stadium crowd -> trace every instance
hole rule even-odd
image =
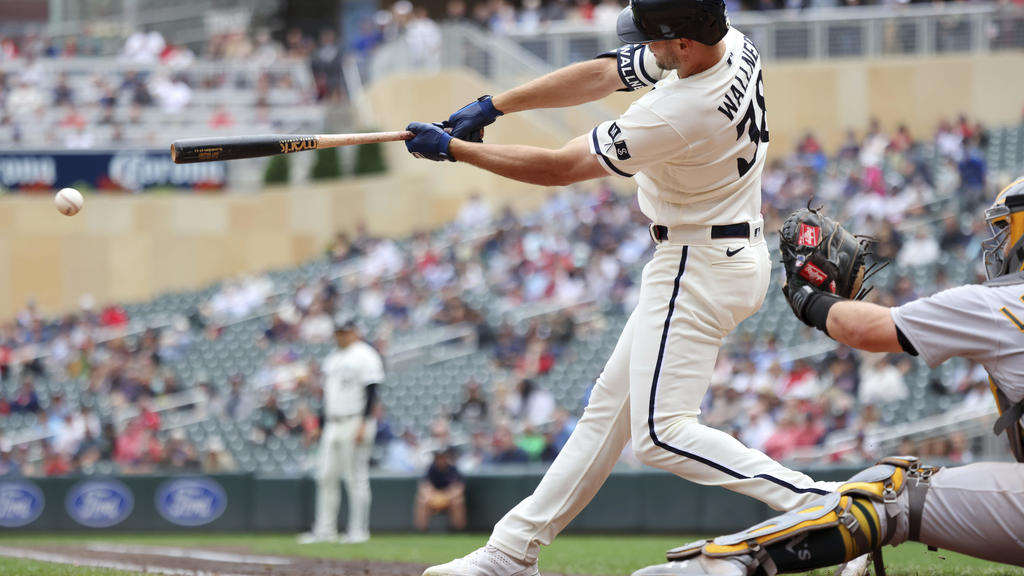
[[[248,428],[247,442],[263,444],[273,437],[294,436],[310,449],[319,435],[319,366],[295,345],[329,342],[333,311],[354,309],[372,330],[371,339],[385,354],[397,335],[453,324],[472,326],[480,349],[488,352],[495,376],[490,387],[468,378],[462,403],[439,407],[428,430],[391,420],[386,406],[381,406],[376,465],[391,470],[422,471],[438,449],[455,446],[457,468],[464,472],[507,463],[549,462],[568,438],[585,401],[559,407],[551,391],[538,384],[558,362],[574,362],[569,345],[581,335],[578,313],[624,316],[635,302],[634,279],[652,245],[635,202],[598,186],[592,191],[568,189],[555,192],[537,212],[520,215],[505,207],[495,211],[481,196],[470,197],[451,226],[399,242],[359,232],[350,237],[339,233],[325,257],[343,274],[282,287],[263,275],[225,283],[189,319],[181,315],[165,326],[126,335],[129,318],[117,305],[100,309],[86,296],[78,313],[47,318],[32,303],[0,328],[0,419],[0,474],[61,475],[109,462],[122,472],[235,469],[232,454],[215,436],[197,447],[178,430],[160,425],[167,411],[193,410],[201,417],[228,418]],[[776,230],[783,216],[812,196],[835,216],[877,236],[879,256],[895,260],[907,274],[947,254],[960,261],[978,261],[982,235],[975,216],[993,192],[983,154],[987,141],[985,126],[964,118],[942,123],[926,142],[914,137],[902,126],[888,133],[875,123],[861,138],[853,135],[832,155],[809,133],[794,153],[773,163],[764,176],[766,228]],[[780,348],[774,334],[734,337],[722,351],[702,415],[706,422],[783,461],[805,446],[819,446],[835,434],[859,433],[857,447],[825,456],[829,461],[861,464],[875,457],[863,436],[880,425],[880,410],[908,398],[906,378],[916,365],[909,357],[864,354],[840,347],[813,361]],[[224,326],[254,316],[265,323],[253,336],[264,350],[265,364],[223,382],[180,382],[173,365],[205,342],[218,339]],[[990,403],[983,371],[968,364],[929,391],[966,405]],[[893,305],[916,297],[916,290],[942,289],[951,283],[941,268],[932,267],[931,286],[918,286],[906,275],[874,292],[875,301]],[[962,434],[905,445],[906,452],[966,463],[973,455]],[[537,304],[554,304],[555,312],[542,313],[521,327],[507,322],[503,312]],[[64,382],[81,382],[85,388],[65,398]],[[616,303],[610,308],[579,303]]]

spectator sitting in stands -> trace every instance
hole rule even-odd
[[[231,454],[226,450],[222,440],[218,437],[213,437],[209,439],[208,444],[203,456],[202,467],[202,472],[206,474],[229,473],[237,470],[237,466]]]
[[[460,531],[465,530],[466,524],[465,480],[455,465],[455,454],[453,449],[447,448],[434,451],[432,463],[418,484],[414,515],[414,527],[421,532],[426,530],[430,516],[438,514],[448,514],[453,529]]]
[[[199,472],[201,467],[195,447],[191,442],[187,441],[184,431],[180,428],[172,431],[163,451],[163,458],[160,465],[164,468],[179,471]]]
[[[12,400],[10,404],[11,411],[15,413],[36,413],[40,411],[39,399],[34,386],[34,381],[31,375],[25,374],[22,378],[22,383],[17,395]]]
[[[867,404],[891,402],[905,399],[908,395],[903,372],[887,358],[886,354],[862,352],[860,355],[862,359],[860,378],[861,385],[858,394],[858,399],[861,404]]]
[[[495,429],[492,440],[494,449],[494,453],[491,462],[495,464],[525,464],[529,462],[529,456],[524,450],[515,444],[513,435],[507,424],[501,424]]]
[[[270,435],[285,436],[289,431],[288,426],[287,417],[277,404],[277,396],[275,392],[271,391],[266,396],[264,402],[257,411],[254,417],[254,441],[260,444],[264,444]]]
[[[557,407],[553,395],[548,391],[538,387],[533,380],[527,378],[519,381],[516,386],[516,390],[506,398],[506,412],[512,418],[534,427],[538,427],[550,422]]]
[[[71,465],[67,457],[58,451],[48,442],[43,442],[43,457],[42,470],[44,476],[49,477],[63,476],[68,474],[71,470]]]
[[[457,410],[452,416],[452,420],[460,423],[464,425],[475,426],[487,423],[489,417],[488,404],[487,400],[484,398],[481,385],[474,379],[470,379],[465,386],[465,398]]]
[[[399,438],[389,443],[382,467],[387,470],[406,472],[417,472],[427,465],[423,457],[424,452],[417,436],[411,429],[405,429]]]

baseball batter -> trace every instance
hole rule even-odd
[[[383,362],[379,353],[360,338],[354,320],[339,320],[335,326],[335,338],[337,346],[323,361],[322,370],[324,377],[324,424],[317,456],[317,493],[315,519],[312,532],[300,536],[300,542],[307,543],[334,541],[345,543],[366,542],[369,538],[369,516],[371,501],[369,478],[369,462],[377,424],[371,414],[376,400],[376,389],[384,380]],[[344,481],[348,498],[348,521],[346,534],[339,539],[337,526],[340,502],[340,480]]]
[[[961,286],[890,309],[869,303],[844,300],[806,285],[800,288],[806,298],[792,298],[797,316],[843,344],[870,351],[903,352],[920,356],[933,367],[956,355],[978,362],[987,369],[1000,413],[994,431],[1006,434],[1017,463],[985,462],[940,469],[924,466],[911,457],[893,457],[856,475],[835,493],[740,533],[682,547],[669,552],[670,562],[637,571],[638,576],[701,574],[732,575],[801,571],[827,566],[909,540],[994,561],[1024,566],[1024,424],[1020,419],[1024,408],[1024,177],[1003,190],[985,216],[994,235],[985,242],[987,283]]]
[[[643,273],[639,300],[598,380],[577,428],[534,492],[496,524],[488,545],[461,559],[425,570],[428,576],[534,575],[540,545],[546,545],[585,507],[609,475],[627,441],[642,461],[701,484],[720,485],[759,499],[778,509],[790,509],[835,488],[782,466],[725,433],[699,424],[697,418],[723,338],[761,306],[767,291],[771,266],[760,214],[762,169],[769,140],[760,57],[752,41],[730,26],[722,0],[636,0],[619,15],[618,35],[628,45],[594,60],[571,65],[492,98],[484,96],[449,117],[450,135],[439,125],[413,123],[407,128],[416,134],[406,145],[411,153],[431,160],[460,160],[518,181],[560,186],[603,176],[635,178],[640,207],[651,220],[651,234],[658,247]],[[555,151],[525,146],[488,145],[479,141],[479,130],[501,114],[537,108],[570,106],[645,86],[654,86],[617,119],[604,122]]]

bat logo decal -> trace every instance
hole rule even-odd
[[[315,138],[300,138],[302,139],[281,140],[279,143],[281,147],[281,153],[286,154],[300,151],[316,149],[317,139]]]

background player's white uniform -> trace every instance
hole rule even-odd
[[[575,431],[533,494],[508,513],[495,527],[489,543],[520,561],[534,562],[541,544],[546,545],[584,508],[607,478],[628,440],[640,460],[701,484],[720,485],[759,499],[778,509],[790,508],[833,489],[832,483],[815,483],[806,475],[790,470],[725,433],[699,424],[697,417],[723,338],[762,305],[768,287],[771,267],[760,214],[761,176],[768,140],[759,55],[751,42],[741,33],[731,28],[726,36],[726,56],[706,71],[680,80],[675,71],[660,72],[646,46],[624,46],[617,53],[620,77],[631,88],[657,83],[655,89],[634,102],[620,118],[600,124],[591,132],[591,150],[610,173],[637,179],[640,208],[658,227],[656,252],[643,271],[640,299],[594,388],[588,405]]]
[[[317,502],[313,534],[319,539],[329,539],[337,536],[337,524],[340,502],[340,480],[344,481],[348,498],[347,538],[356,542],[369,537],[369,516],[371,501],[369,478],[369,462],[377,425],[371,416],[364,416],[367,399],[367,385],[382,383],[384,378],[382,358],[374,348],[360,339],[343,349],[338,348],[331,352],[322,363],[324,378],[324,425],[317,456]],[[358,443],[355,437],[360,424],[364,425],[363,437]]]
[[[891,314],[894,322],[926,362],[933,367],[954,356],[964,357],[982,364],[1012,404],[1024,401],[1024,326],[1019,324],[1024,318],[1024,274],[1018,274],[1019,283],[999,286],[972,285],[955,288],[893,308]],[[1024,566],[1024,463],[978,463],[958,467],[942,469],[932,477],[930,488],[924,501],[919,541],[940,548],[964,552],[986,559]]]

